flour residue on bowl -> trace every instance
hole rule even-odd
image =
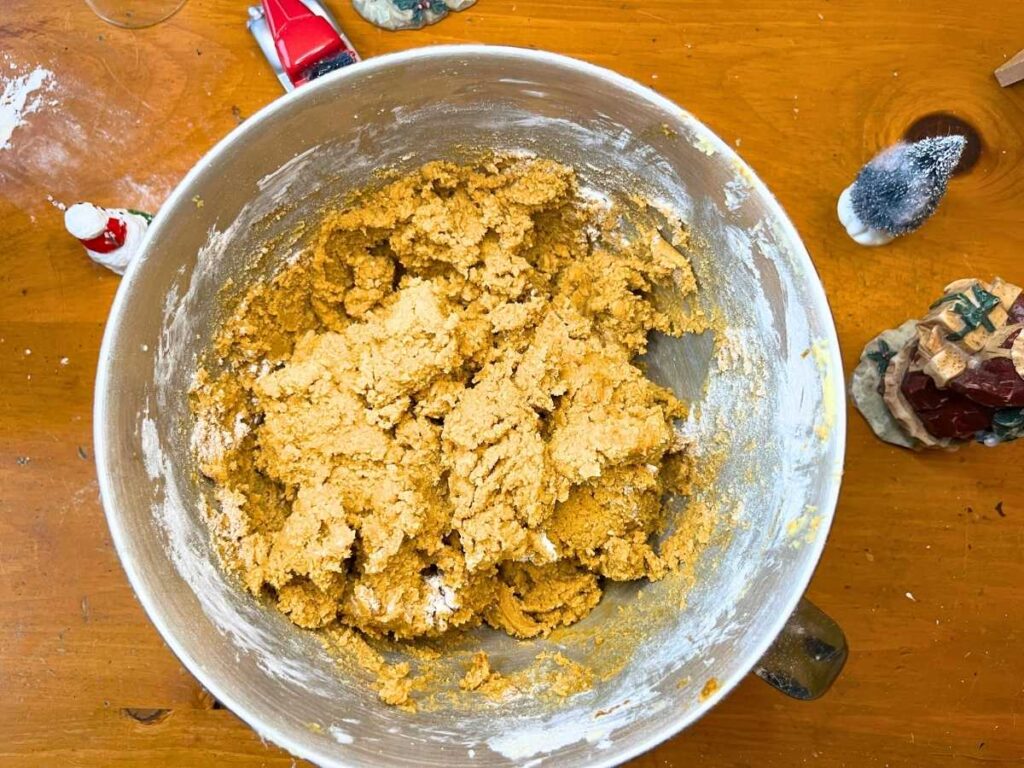
[[[720,160],[743,165],[703,127],[665,101],[610,73],[600,75],[622,92],[597,115],[581,113],[578,119],[536,114],[532,105],[516,103],[482,112],[458,100],[477,86],[463,69],[466,86],[455,99],[397,107],[392,123],[361,124],[373,110],[359,108],[360,121],[333,147],[322,135],[316,163],[299,161],[280,174],[261,165],[251,183],[264,176],[272,191],[304,174],[295,192],[324,186],[346,195],[348,172],[367,180],[366,164],[385,160],[401,173],[448,152],[451,144],[551,152],[580,171],[583,184],[598,190],[620,190],[623,178],[643,179],[646,193],[662,197],[713,246],[690,253],[703,294],[728,307],[734,342],[744,344],[755,375],[764,377],[767,403],[751,412],[746,366],[708,334],[680,340],[681,356],[670,343],[654,339],[647,370],[670,382],[686,364],[717,368],[706,388],[681,393],[695,406],[679,432],[703,453],[724,451],[743,460],[723,462],[720,484],[708,502],[709,514],[743,521],[731,539],[712,543],[703,559],[715,593],[677,588],[664,581],[646,588],[641,599],[629,590],[609,595],[583,623],[556,630],[543,646],[566,645],[566,654],[595,668],[595,686],[555,709],[531,706],[529,696],[459,711],[460,728],[447,727],[439,709],[412,717],[368,705],[348,683],[359,674],[330,675],[328,658],[267,617],[274,613],[246,595],[216,567],[208,539],[190,538],[196,526],[195,480],[188,475],[188,420],[175,405],[194,366],[193,340],[207,332],[211,276],[249,274],[246,268],[217,271],[217,264],[241,262],[230,245],[263,226],[271,237],[288,239],[300,215],[287,193],[283,215],[264,204],[265,195],[213,226],[211,244],[170,292],[148,416],[157,428],[145,452],[162,455],[154,517],[161,523],[171,558],[216,630],[222,632],[249,675],[254,660],[290,702],[312,701],[326,713],[339,703],[358,707],[362,728],[348,730],[355,743],[340,745],[326,730],[340,719],[324,719],[319,735],[293,725],[286,712],[272,718],[243,692],[223,691],[226,703],[273,738],[322,762],[351,761],[379,737],[389,749],[399,740],[406,752],[480,757],[481,761],[502,756],[520,766],[564,757],[601,765],[636,754],[695,718],[739,676],[730,649],[750,646],[749,638],[771,635],[778,600],[759,591],[759,584],[806,578],[827,526],[827,513],[813,541],[797,552],[788,545],[785,528],[811,497],[830,513],[829,499],[807,479],[843,431],[841,411],[826,443],[805,432],[805,413],[820,406],[820,369],[798,355],[823,330],[820,292],[803,285],[812,269],[794,233],[764,225],[758,233],[751,217],[785,218],[759,181],[750,176],[750,195],[734,210],[723,202],[723,186],[707,190],[686,169],[707,164],[713,177]],[[702,133],[715,155],[696,155],[681,166],[661,152],[666,137],[648,136],[639,120],[625,119],[615,105],[626,103],[654,127],[669,122],[685,143]],[[598,664],[595,626],[620,612],[650,633]],[[489,644],[491,670],[513,675],[525,662],[517,645]],[[464,677],[473,648],[457,648],[452,681]],[[721,692],[700,703],[700,684],[713,676],[721,682]],[[191,639],[161,627],[178,652]],[[195,649],[181,656],[205,680]],[[196,215],[209,227],[211,201]],[[562,64],[568,77],[587,66]],[[837,357],[830,345],[825,356],[831,370]],[[559,81],[546,90],[567,98]],[[404,659],[384,648],[389,664]],[[219,170],[226,165],[223,152],[213,161]],[[176,478],[166,495],[162,478]],[[424,139],[410,150],[408,135]],[[443,137],[428,126],[445,124]],[[641,721],[647,737],[634,736]],[[180,221],[180,206],[167,206]],[[778,455],[772,443],[788,448]],[[602,670],[618,671],[604,680]]]

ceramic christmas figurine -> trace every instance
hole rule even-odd
[[[87,203],[78,203],[65,210],[65,226],[69,233],[81,242],[91,259],[122,276],[130,261],[138,252],[144,235],[152,219],[151,214],[129,209],[106,209]]]
[[[861,170],[853,184],[841,193],[838,205],[838,216],[850,236],[861,245],[873,246],[886,244],[896,237],[916,230],[933,214],[946,191],[948,181],[966,146],[966,139],[961,136],[944,136],[924,139],[913,143],[899,143],[878,154]]]
[[[898,328],[883,332],[866,346],[851,382],[851,396],[877,435],[888,442],[910,448],[949,447],[972,439],[990,446],[1024,436],[1024,306],[1024,293],[1020,287],[996,278],[990,283],[968,278],[951,283],[922,319],[909,321]]]
[[[390,30],[417,29],[441,20],[450,11],[460,11],[472,5],[476,0],[352,0],[355,8],[366,20],[376,25]]]

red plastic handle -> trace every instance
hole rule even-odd
[[[313,13],[299,0],[261,0],[264,12],[282,67],[295,86],[306,81],[305,72],[317,62],[346,50],[347,46],[331,25],[324,19]]]

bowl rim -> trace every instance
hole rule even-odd
[[[187,201],[191,184],[232,145],[274,115],[299,100],[311,100],[335,81],[363,76],[392,65],[422,59],[509,57],[526,59],[575,71],[583,75],[604,79],[684,121],[695,137],[745,174],[749,185],[762,199],[803,274],[811,303],[808,309],[822,319],[823,375],[843,379],[843,367],[835,321],[820,277],[799,234],[776,197],[734,149],[691,113],[645,85],[607,68],[558,53],[510,46],[481,44],[450,44],[415,48],[368,58],[354,66],[342,68],[272,100],[210,148],[179,182],[160,208],[170,209]],[[113,356],[122,317],[131,298],[132,288],[142,263],[146,261],[150,243],[162,232],[162,219],[158,214],[144,236],[138,256],[130,263],[110,308],[98,357],[93,410],[93,437],[98,483],[105,515],[119,560],[144,611],[174,655],[207,690],[260,735],[298,757],[323,765],[347,768],[350,764],[293,738],[246,707],[219,680],[207,673],[178,637],[179,631],[167,623],[156,598],[146,587],[117,504],[112,475],[107,434],[110,410],[108,394],[117,377]],[[819,562],[833,523],[841,485],[846,448],[845,388],[841,386],[823,389],[822,407],[835,415],[828,437],[833,464],[821,468],[830,473],[818,512],[821,521],[817,538],[805,546],[806,555],[790,578],[791,589],[785,607],[765,634],[757,639],[713,695],[701,701],[695,709],[673,721],[669,719],[647,737],[639,738],[616,753],[590,763],[595,768],[612,768],[652,749],[698,721],[745,678],[773,643],[801,599]]]

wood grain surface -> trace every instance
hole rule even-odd
[[[53,86],[0,153],[0,357],[0,766],[291,766],[293,760],[212,701],[166,648],[134,598],[112,547],[98,499],[91,444],[92,389],[100,336],[119,278],[92,263],[63,232],[57,203],[82,199],[154,210],[193,163],[234,125],[281,93],[245,29],[243,1],[191,0],[175,18],[150,30],[128,31],[105,25],[79,0],[6,0],[0,13],[0,73],[4,78],[42,66],[54,72]],[[486,0],[426,31],[387,34],[360,20],[345,0],[328,1],[365,57],[432,43],[489,42],[549,49],[605,65],[654,88],[686,107],[737,147],[780,199],[802,234],[824,282],[836,317],[848,372],[869,337],[922,311],[944,283],[966,275],[1024,281],[1024,86],[1000,89],[991,72],[1024,45],[1024,4],[1018,0],[789,0]],[[1024,765],[1024,445],[917,455],[884,445],[852,413],[845,483],[830,541],[809,593],[843,625],[853,650],[846,671],[825,699],[808,704],[788,700],[751,678],[693,728],[634,762],[635,766],[935,766]],[[933,111],[953,113],[977,129],[983,147],[978,163],[953,183],[938,215],[919,232],[882,249],[861,249],[844,235],[834,212],[836,198],[864,161]]]

